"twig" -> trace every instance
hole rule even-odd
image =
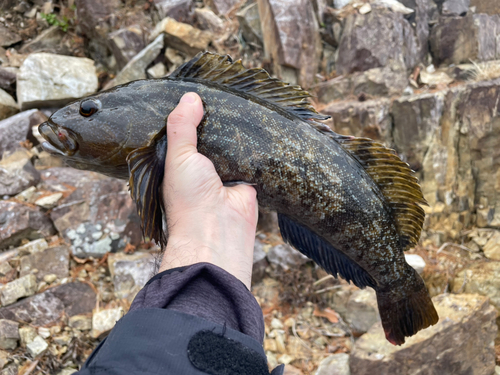
[[[457,247],[463,250],[473,253],[473,251],[466,247],[462,245],[454,243],[448,242],[447,242],[443,244],[437,251],[438,254],[442,252],[447,246],[452,246]]]

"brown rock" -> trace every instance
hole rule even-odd
[[[21,36],[13,32],[2,24],[0,24],[0,46],[3,47],[8,47],[21,41],[23,41],[22,40]]]
[[[131,25],[133,26],[126,27],[109,34],[109,44],[117,63],[119,69],[121,69],[136,55],[145,47],[145,35],[139,25]]]
[[[496,231],[495,231],[484,246],[483,249],[484,255],[489,259],[500,261],[500,232]]]
[[[375,9],[364,16],[356,12],[347,17],[339,47],[339,56],[337,62],[337,72],[341,74],[348,74],[358,71],[362,71],[385,66],[392,60],[396,62],[403,62],[408,69],[412,68],[421,61],[421,52],[418,48],[418,42],[411,24],[405,19],[403,14],[384,9]]]
[[[199,52],[207,50],[209,42],[211,41],[212,35],[208,32],[197,29],[188,24],[182,23],[177,21],[172,18],[167,17],[158,24],[156,26],[152,33],[151,37],[156,38],[159,34],[164,33],[166,34],[165,43],[166,45],[184,53],[190,56],[194,56]]]
[[[154,0],[154,3],[157,10],[161,19],[168,17],[175,19],[177,21],[187,23],[193,23],[193,12],[194,4],[193,0]]]
[[[96,295],[92,288],[86,284],[78,282],[73,282],[54,287],[28,298],[23,299],[15,304],[5,307],[0,308],[0,318],[8,319],[19,322],[28,323],[36,327],[48,325],[59,321],[65,313],[69,317],[91,313],[96,303]]]
[[[15,90],[15,86],[17,74],[17,68],[8,68],[0,67],[0,89],[4,90],[11,95],[14,94]]]
[[[1,89],[0,90],[0,120],[6,119],[6,118],[10,117],[19,112],[19,108],[15,100],[5,91]]]
[[[320,40],[319,29],[312,4],[309,0],[297,0],[293,2],[281,0],[257,0],[258,5],[266,55],[272,57],[274,64],[275,70],[283,80],[293,83],[298,83],[306,89],[313,85],[317,71],[320,54]],[[294,70],[289,71],[290,67]]]
[[[225,28],[225,24],[223,20],[219,17],[211,10],[208,8],[203,8],[199,9],[195,9],[195,15],[201,30],[207,30],[214,34],[218,34],[223,32]]]
[[[500,14],[500,3],[496,0],[471,0],[470,2],[470,6],[476,8],[476,13],[483,13],[487,14],[492,15]]]
[[[71,251],[76,255],[81,257],[94,256],[102,256],[107,252],[121,250],[129,243],[136,246],[141,240],[140,220],[137,215],[135,205],[129,195],[127,183],[124,181],[104,176],[96,173],[68,168],[51,168],[42,172],[41,177],[45,188],[59,193],[61,185],[68,187],[67,196],[58,202],[58,206],[53,209],[50,214],[55,226],[59,232],[71,246]]]
[[[239,2],[238,0],[205,0],[206,4],[211,7],[213,11],[217,14],[223,15],[227,15]]]
[[[38,271],[35,275],[39,282],[44,280],[44,276],[53,274],[62,279],[63,278],[68,276],[69,262],[69,249],[65,246],[60,246],[43,250],[43,251],[21,257],[20,262],[20,275],[23,276],[31,273],[33,269],[37,269]]]
[[[25,54],[36,52],[45,52],[61,54],[69,54],[69,49],[62,42],[66,34],[59,26],[55,25],[40,33],[37,37],[28,43],[24,44],[20,49],[20,53]]]
[[[5,195],[15,195],[23,191],[29,187],[38,184],[40,177],[39,172],[36,170],[31,162],[32,155],[25,149],[19,149],[0,160],[0,196]]]
[[[34,109],[19,113],[4,120],[0,121],[0,160],[6,152],[12,152],[17,149],[23,147],[19,144],[30,138],[31,122],[32,118],[38,111]]]
[[[389,111],[390,107],[390,99],[381,98],[380,99],[368,100],[363,102],[355,101],[350,101],[334,102],[320,112],[331,116],[333,123],[332,128],[336,133],[346,135],[353,135],[357,137],[367,137],[384,143],[390,138],[391,124],[391,120]]]
[[[114,16],[120,3],[118,0],[76,0],[75,4],[80,27],[84,34],[91,38],[95,38],[97,39],[105,36],[106,32],[115,21]]]
[[[18,346],[19,334],[18,327],[19,323],[12,321],[4,319],[0,319],[0,349],[10,349],[10,350],[14,349]]]
[[[376,324],[369,332],[361,337],[356,343],[350,359],[351,372],[358,375],[373,374],[399,374],[403,375],[416,373],[430,375],[454,375],[459,374],[482,375],[491,375],[495,370],[494,339],[498,330],[495,323],[496,311],[489,303],[487,298],[476,295],[456,295],[446,294],[432,298],[441,319],[437,324],[416,334],[408,339],[405,345],[395,347],[386,340],[380,323]]]
[[[7,201],[0,201],[0,249],[4,249],[9,247],[18,245],[22,240],[27,238],[31,240],[49,236],[55,232],[51,221],[48,216],[37,208],[19,203]]]

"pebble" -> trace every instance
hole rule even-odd
[[[30,274],[20,278],[8,283],[1,289],[0,294],[0,301],[2,302],[2,306],[6,306],[16,302],[19,298],[31,296],[36,293],[37,287],[37,283],[35,275]]]
[[[36,357],[43,352],[48,348],[48,345],[46,341],[40,336],[36,336],[33,341],[28,344],[27,345],[27,349],[29,353],[32,357]]]

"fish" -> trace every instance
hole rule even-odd
[[[131,196],[136,202],[144,236],[164,246],[167,241],[161,197],[167,142],[165,127],[167,118],[186,92],[195,92],[201,97],[204,107],[204,116],[197,129],[198,151],[212,161],[223,183],[227,185],[245,183],[255,187],[260,206],[277,212],[279,225],[283,239],[335,277],[341,277],[361,288],[370,287],[375,290],[382,324],[387,340],[395,345],[402,345],[408,337],[438,322],[439,318],[423,280],[405,260],[404,252],[418,244],[425,216],[421,205],[427,204],[413,171],[400,159],[395,151],[370,139],[337,134],[322,122],[330,117],[317,113],[310,101],[311,95],[300,87],[283,82],[259,68],[246,69],[240,60],[233,61],[230,56],[203,52],[181,66],[167,77],[134,81],[73,102],[55,112],[38,130],[46,141],[41,145],[47,152],[61,157],[71,167],[98,172],[113,177],[128,180]]]

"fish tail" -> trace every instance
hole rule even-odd
[[[377,300],[383,327],[387,340],[394,345],[401,345],[405,342],[405,338],[413,335],[421,330],[437,323],[439,318],[425,285],[421,281],[419,290],[401,298],[401,294],[393,289],[388,292],[377,290]]]

